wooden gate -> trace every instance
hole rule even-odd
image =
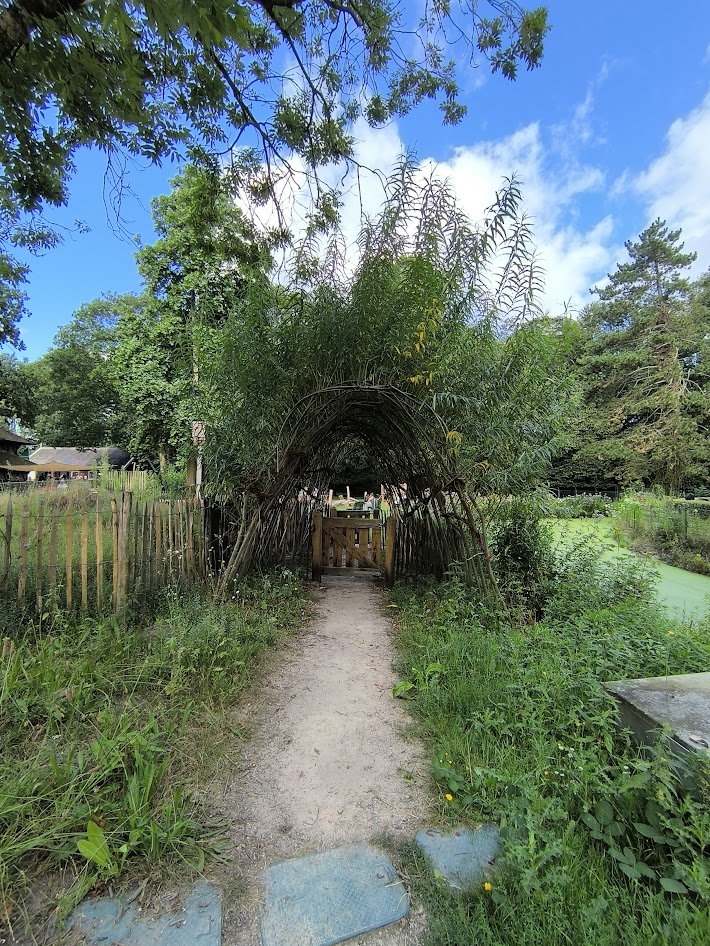
[[[363,517],[325,516],[320,512],[315,512],[313,520],[313,554],[312,577],[314,581],[320,581],[323,574],[347,576],[384,575],[386,582],[391,585],[393,579],[395,520],[389,519],[386,527],[380,519]]]

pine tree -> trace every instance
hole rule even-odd
[[[701,473],[702,460],[708,448],[699,411],[688,409],[697,397],[697,375],[700,369],[699,341],[702,337],[702,306],[691,306],[691,285],[682,273],[693,264],[697,254],[684,252],[680,230],[671,230],[658,218],[634,241],[625,243],[630,260],[619,265],[605,286],[593,290],[599,298],[583,312],[582,322],[589,335],[579,366],[584,400],[576,423],[580,446],[565,463],[567,476],[601,485],[658,485],[669,491],[677,490]]]

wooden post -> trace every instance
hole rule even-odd
[[[204,527],[204,501],[199,498],[197,508],[197,572],[199,576],[204,577],[208,571],[205,566],[204,553],[203,533]]]
[[[43,603],[42,599],[43,577],[43,543],[44,521],[44,502],[40,502],[38,507],[36,524],[37,528],[36,559],[36,573],[35,577],[36,597],[36,603],[38,612],[41,616]]]
[[[123,610],[126,606],[128,594],[129,554],[130,546],[129,542],[132,501],[132,492],[123,492],[121,498],[118,527],[118,590],[116,606],[117,611]]]
[[[195,563],[194,532],[194,520],[193,501],[188,498],[186,506],[186,524],[187,554],[187,568],[190,579],[196,578]]]
[[[111,501],[112,545],[112,597],[114,610],[117,610],[118,604],[118,506],[116,498],[112,497]]]
[[[137,521],[140,521],[140,585],[141,593],[144,594],[148,588],[148,580],[147,575],[149,568],[148,552],[147,543],[148,539],[147,522],[147,502],[143,504],[142,510],[139,514],[139,506],[136,507],[136,515]]]
[[[155,581],[156,585],[160,585],[163,577],[163,571],[161,562],[162,556],[162,545],[161,540],[163,536],[163,531],[160,512],[161,503],[157,502],[153,504],[153,527],[155,531]]]
[[[188,459],[186,467],[186,488],[188,496],[194,496],[195,494],[197,483],[197,457],[193,457]]]
[[[65,542],[65,561],[66,577],[65,598],[67,611],[71,608],[72,602],[73,568],[73,501],[70,501],[67,507],[65,529],[66,529]]]
[[[397,521],[394,516],[390,516],[387,520],[385,534],[385,562],[384,566],[385,582],[388,586],[392,586],[394,582],[394,556]]]
[[[129,587],[134,590],[137,589],[137,571],[139,556],[139,503],[137,499],[131,518],[129,542]]]
[[[322,551],[322,512],[314,512],[313,517],[312,550],[312,580],[320,582],[322,575],[322,567],[321,563]]]
[[[96,553],[96,589],[97,609],[100,614],[103,606],[103,538],[101,508],[101,498],[99,493],[97,493],[96,502],[96,518],[95,531]]]
[[[29,515],[29,504],[24,502],[21,520],[20,539],[20,557],[18,583],[18,601],[23,602],[25,594],[27,575],[28,547]]]
[[[3,561],[2,583],[0,586],[0,591],[3,595],[7,593],[9,582],[9,578],[11,558],[12,517],[13,519],[12,508],[12,501],[9,500],[6,508]]]
[[[167,560],[168,580],[172,580],[174,568],[174,520],[172,502],[168,499],[166,512],[167,520]]]
[[[81,584],[82,608],[85,612],[88,608],[88,511],[85,505],[81,513]]]
[[[180,574],[185,575],[187,569],[186,542],[186,529],[185,522],[186,520],[185,505],[184,501],[178,501],[179,527],[180,559]]]
[[[153,503],[149,506],[146,502],[146,511],[148,532],[147,539],[147,562],[148,582],[150,591],[153,591],[155,584],[155,570],[157,564],[154,559],[154,528]]]
[[[52,600],[52,608],[57,609],[58,603],[56,599],[57,585],[57,538],[59,511],[57,504],[54,504],[52,508],[50,531],[49,562],[49,589]]]

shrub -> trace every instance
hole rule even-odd
[[[610,516],[612,512],[612,500],[607,496],[600,494],[589,494],[585,493],[561,498],[551,498],[548,515],[552,518],[568,519],[581,518],[591,518],[601,516]]]

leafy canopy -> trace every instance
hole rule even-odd
[[[475,226],[461,213],[448,186],[436,178],[424,179],[414,164],[404,160],[389,182],[388,199],[377,218],[366,223],[359,237],[359,258],[354,268],[348,268],[344,238],[336,230],[320,253],[307,239],[294,256],[293,280],[287,285],[254,279],[220,331],[204,335],[199,396],[208,431],[206,456],[213,481],[222,485],[268,484],[274,474],[278,441],[294,406],[304,397],[335,385],[391,386],[437,417],[449,435],[444,446],[478,490],[522,489],[541,474],[559,425],[561,382],[554,370],[555,338],[523,323],[535,310],[533,297],[541,279],[534,261],[528,223],[519,211],[520,191],[515,181],[506,182],[484,222]],[[369,445],[360,433],[343,429],[343,440],[351,436],[354,450],[367,454]],[[388,419],[385,413],[377,420],[386,429]],[[378,457],[370,456],[374,471]]]
[[[75,149],[93,143],[110,153],[118,149],[156,161],[185,154],[187,148],[225,152],[250,140],[268,172],[295,153],[310,170],[352,154],[349,132],[358,116],[377,126],[426,99],[439,99],[444,121],[457,122],[463,117],[453,56],[463,54],[472,62],[477,54],[488,59],[492,70],[514,80],[520,62],[530,69],[540,64],[547,25],[545,8],[527,11],[509,0],[440,0],[425,7],[415,35],[410,32],[406,7],[383,0],[215,0],[208,5],[162,0],[125,4],[114,0],[0,0],[0,161],[3,183],[24,209],[35,209],[43,202],[62,203]]]
[[[609,486],[658,485],[670,491],[706,479],[709,457],[707,432],[709,423],[707,379],[710,324],[705,280],[693,288],[683,274],[697,256],[684,251],[680,230],[669,230],[664,221],[656,220],[636,240],[625,243],[630,261],[619,264],[606,285],[596,291],[599,299],[585,310],[580,324],[587,335],[580,348],[578,375],[584,399],[576,423],[579,441],[561,464],[560,474],[577,485]]]

